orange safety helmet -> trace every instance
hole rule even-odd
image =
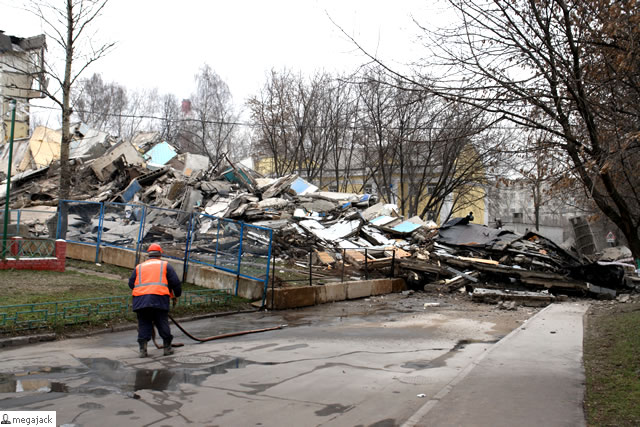
[[[154,243],[149,246],[147,251],[148,253],[153,252],[157,252],[161,254],[163,253],[163,251],[160,245],[155,243]]]

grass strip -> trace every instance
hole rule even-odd
[[[589,426],[640,426],[640,303],[620,305],[618,310],[598,309],[588,317],[584,348],[584,359],[587,382],[585,405]]]

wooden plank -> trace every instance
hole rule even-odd
[[[358,266],[363,266],[365,262],[365,257],[363,253],[356,250],[346,250],[345,253],[345,257],[347,261]]]
[[[385,255],[389,257],[393,257],[393,254],[395,250],[395,255],[396,259],[410,257],[411,253],[404,250],[400,248],[387,248],[385,251]]]
[[[402,259],[399,262],[400,268],[431,273],[437,274],[441,274],[448,277],[453,275],[453,274],[439,265],[435,263],[428,261],[418,261]]]
[[[317,256],[320,263],[324,265],[331,265],[335,263],[335,259],[328,253],[325,251],[316,251]]]
[[[470,281],[475,283],[478,282],[478,279],[471,275],[455,269],[451,267],[447,266],[445,266],[446,269],[455,274],[463,277]]]
[[[499,265],[499,262],[497,261],[484,259],[467,257],[458,257],[458,259],[474,262],[486,264],[495,265]]]

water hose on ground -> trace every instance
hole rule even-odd
[[[204,338],[199,338],[194,336],[187,331],[169,314],[169,318],[186,336],[195,341],[202,342],[206,342],[236,336],[249,334],[269,331],[281,329],[288,325],[280,325],[273,327],[259,329],[240,331],[222,334]],[[164,347],[159,345],[156,341],[156,337],[155,328],[153,329],[152,338],[153,342],[157,349],[161,349]],[[172,347],[179,347],[184,346],[184,343],[172,343]]]

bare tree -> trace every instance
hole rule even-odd
[[[95,33],[90,32],[97,19],[107,4],[109,0],[66,0],[63,6],[55,6],[49,3],[41,2],[32,3],[31,10],[45,25],[47,38],[61,49],[64,53],[64,69],[62,73],[56,71],[50,62],[45,64],[45,75],[56,83],[56,88],[49,86],[45,89],[45,95],[54,101],[62,109],[62,132],[60,158],[60,176],[59,199],[68,199],[71,182],[71,175],[69,163],[69,149],[71,140],[70,127],[70,121],[73,110],[71,106],[72,88],[85,70],[92,64],[107,54],[116,43],[112,42],[95,45],[91,42],[94,38]]]
[[[100,74],[95,73],[88,79],[81,79],[73,89],[73,109],[77,119],[92,128],[109,133],[116,136],[121,135],[123,126],[122,114],[126,112],[129,101],[126,88],[114,82],[104,82]]]
[[[449,99],[454,99],[477,107],[520,126],[541,130],[554,137],[551,141],[556,149],[563,151],[569,160],[569,170],[582,184],[585,192],[597,206],[624,234],[635,257],[640,259],[640,176],[636,168],[640,160],[639,125],[640,109],[637,99],[640,92],[640,63],[636,43],[640,31],[637,25],[637,5],[633,2],[604,2],[596,0],[524,0],[515,2],[508,0],[450,0],[450,4],[459,14],[461,25],[452,31],[427,32],[434,57],[440,60],[433,67],[447,66],[448,73],[435,92]]]
[[[196,80],[197,88],[191,100],[192,115],[181,129],[183,148],[208,156],[213,164],[217,165],[228,151],[236,126],[236,117],[233,107],[231,94],[227,85],[209,65],[205,64],[195,78]]]
[[[179,128],[180,110],[180,105],[177,98],[172,94],[164,94],[159,101],[159,108],[161,120],[160,121],[160,134],[162,139],[168,141],[176,141]]]
[[[264,86],[258,95],[250,98],[248,104],[257,135],[257,151],[271,158],[273,162],[273,170],[276,176],[281,176],[295,171],[302,163],[300,156],[300,141],[304,138],[304,134],[308,128],[299,113],[304,114],[304,106],[299,106],[293,101],[300,98],[295,94],[301,86],[300,78],[296,78],[290,71],[277,72],[272,70]]]
[[[356,164],[356,154],[362,132],[358,128],[359,101],[355,87],[344,78],[339,76],[330,80],[331,84],[325,88],[322,98],[320,120],[317,128],[312,129],[312,134],[317,137],[324,148],[323,166],[316,175],[321,184],[328,180],[333,182],[337,191],[346,192],[358,185],[352,180],[353,175],[360,172],[357,168],[362,166]],[[359,191],[364,191],[364,183],[361,183]]]
[[[364,150],[363,161],[371,179],[376,185],[383,199],[400,205],[405,213],[432,219],[439,218],[445,201],[450,201],[448,214],[457,210],[456,206],[473,204],[485,195],[480,188],[484,185],[486,172],[495,159],[494,153],[498,140],[487,136],[488,121],[479,110],[459,103],[444,101],[424,91],[425,84],[408,84],[405,80],[387,76],[382,69],[378,68],[367,74],[360,90],[364,113],[363,122],[370,142]]]

